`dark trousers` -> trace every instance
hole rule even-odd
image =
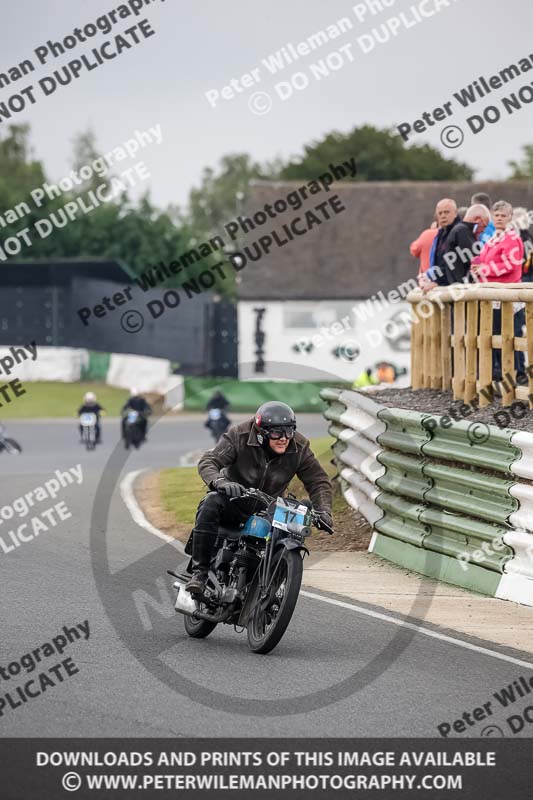
[[[230,502],[230,498],[223,494],[216,492],[209,492],[202,500],[199,504],[196,516],[194,530],[210,534],[215,538],[218,533],[219,526],[231,528],[238,528],[250,516],[249,512],[245,511],[238,506],[238,500]]]
[[[502,380],[502,362],[500,349],[493,349],[493,380],[497,381]],[[522,337],[522,328],[525,323],[525,309],[522,309],[514,314],[514,337]],[[515,351],[514,356],[514,367],[517,373],[524,373],[525,367],[524,353]],[[501,335],[501,309],[493,309],[493,335]]]
[[[187,571],[207,573],[220,526],[232,529],[238,529],[251,514],[238,507],[238,500],[231,502],[227,495],[214,492],[210,492],[203,498],[198,507],[193,531],[185,548],[185,553],[193,556]]]

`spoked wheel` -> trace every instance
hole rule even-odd
[[[284,634],[291,619],[299,594],[303,571],[303,559],[298,551],[283,549],[275,578],[267,599],[262,602],[258,599],[254,612],[247,629],[248,643],[253,652],[263,654],[270,652],[279,642]]]

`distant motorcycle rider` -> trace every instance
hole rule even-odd
[[[209,417],[205,423],[205,427],[209,429],[217,442],[222,434],[227,430],[231,423],[226,413],[226,409],[229,407],[230,403],[221,391],[217,389],[208,402],[206,408]]]
[[[230,428],[221,438],[217,445],[202,456],[198,465],[199,474],[210,491],[199,504],[193,532],[192,553],[192,576],[185,588],[192,594],[201,594],[204,590],[211,557],[219,526],[238,527],[256,510],[257,501],[241,497],[247,488],[255,488],[274,496],[282,496],[295,475],[302,481],[315,509],[320,512],[324,522],[331,527],[332,489],[328,476],[310,449],[309,441],[296,430],[296,418],[292,409],[282,402],[272,401],[263,404],[252,419]],[[233,502],[229,502],[233,498],[242,498]]]
[[[105,414],[105,409],[97,402],[97,398],[95,392],[87,392],[84,396],[83,405],[78,410],[77,414],[78,418],[84,413],[92,413],[96,415],[95,432],[95,440],[97,444],[101,442],[100,414]],[[80,423],[79,427],[80,439],[83,437],[83,427]]]
[[[122,437],[125,438],[125,429],[126,417],[128,410],[138,411],[139,415],[139,425],[141,429],[143,440],[146,438],[147,424],[147,418],[152,412],[151,406],[149,404],[136,388],[132,388],[130,391],[130,397],[121,409],[122,419],[121,425],[122,431]]]
[[[211,397],[207,403],[206,410],[219,409],[224,412],[228,409],[230,404],[224,394],[220,390],[216,390]]]

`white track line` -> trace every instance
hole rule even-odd
[[[134,483],[138,476],[147,471],[147,468],[130,472],[124,477],[120,484],[120,490],[121,496],[135,523],[164,541],[176,547],[180,552],[184,553],[184,545],[178,540],[164,533],[152,525],[146,518],[136,500],[133,489]]]
[[[361,606],[326,597],[311,592],[305,591],[300,591],[300,595],[357,612],[398,626],[407,628],[423,635],[434,638],[486,655],[533,670],[533,662],[528,662],[482,647],[472,644],[463,640],[459,639],[424,628],[416,624],[401,620],[389,615],[374,611]]]
[[[301,589],[300,595],[332,605],[350,610],[392,624],[412,630],[419,634],[436,639],[513,664],[533,670],[533,663],[528,662],[443,634],[434,631],[406,621],[351,603],[341,601]],[[184,545],[176,539],[167,535],[149,523],[136,501],[133,490],[133,485],[137,477],[148,469],[143,469],[128,473],[120,483],[120,493],[135,523],[166,542],[174,545],[180,552],[184,553]]]

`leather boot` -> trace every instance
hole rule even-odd
[[[185,590],[193,594],[200,594],[204,593],[211,558],[212,548],[215,537],[210,533],[195,530],[193,536],[192,559],[192,577],[185,586]]]

